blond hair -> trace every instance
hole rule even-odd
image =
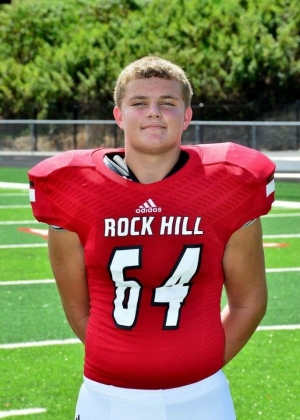
[[[178,81],[181,86],[182,92],[182,96],[186,108],[190,106],[193,93],[191,85],[183,69],[175,64],[167,60],[154,56],[147,56],[133,62],[126,67],[124,69],[120,74],[117,80],[114,91],[114,100],[116,106],[120,107],[125,94],[126,87],[129,82],[136,79],[145,79],[153,77],[156,77],[164,79]]]

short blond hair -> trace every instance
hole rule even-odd
[[[154,56],[147,56],[133,62],[123,69],[117,80],[114,91],[114,97],[115,105],[119,107],[121,106],[125,93],[126,87],[129,82],[136,79],[145,79],[153,77],[156,77],[164,79],[178,81],[181,86],[182,92],[182,96],[186,108],[190,106],[193,93],[192,87],[183,69],[177,65],[167,60]]]

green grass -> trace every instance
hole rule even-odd
[[[55,284],[40,284],[34,285],[29,285],[9,286],[1,287],[0,290],[1,311],[4,318],[9,319],[12,311],[19,316],[13,317],[9,321],[10,328],[3,329],[0,338],[0,343],[7,343],[49,340],[69,338],[75,338],[65,319]],[[44,328],[39,328],[41,324]],[[25,324],[26,328],[22,328]]]
[[[279,325],[300,324],[299,298],[299,294],[294,291],[299,290],[300,282],[300,271],[296,272],[290,272],[286,273],[282,272],[276,273],[267,273],[269,301],[266,315],[261,324],[264,325]]]
[[[262,220],[263,228],[264,235],[273,234],[276,232],[276,235],[281,234],[300,233],[300,223],[295,223],[295,221],[299,220],[300,213],[300,209],[288,213],[284,212],[285,216],[283,217],[263,217]],[[272,213],[273,216],[273,210]]]
[[[2,235],[6,235],[7,239],[6,243],[7,245],[12,244],[20,244],[25,240],[26,243],[46,243],[45,239],[39,236],[27,233],[24,229],[32,228],[35,229],[46,229],[44,225],[38,225],[33,223],[31,224],[26,224],[22,225],[21,222],[19,227],[9,225],[5,226],[1,226],[1,231]]]
[[[268,267],[276,268],[280,268],[295,267],[300,266],[299,256],[300,254],[300,238],[290,238],[286,239],[282,238],[277,239],[275,238],[273,239],[265,239],[263,243],[267,243],[274,242],[285,246],[282,247],[265,248],[265,256]]]
[[[19,248],[15,249],[0,249],[0,253],[1,281],[17,280],[24,279],[22,280],[41,279],[49,279],[53,278],[48,259],[47,248]]]
[[[241,353],[224,370],[230,382],[238,420],[300,420],[300,409],[299,398],[300,380],[297,372],[300,334],[300,330],[274,331],[257,331]],[[9,349],[0,349],[1,378],[0,383],[0,410],[20,409],[34,407],[47,408],[47,413],[26,416],[26,420],[65,420],[73,418],[74,408],[82,379],[83,357],[83,346],[79,344]],[[10,285],[0,286],[1,314],[1,330],[0,343],[13,343],[70,338],[75,337],[66,321],[55,284]],[[269,301],[267,313],[261,324],[265,326],[300,324],[299,297],[300,271],[267,272],[269,291]],[[17,221],[21,223],[0,224],[0,246],[20,244],[47,244],[42,237],[22,232],[20,228],[30,228],[46,229],[46,225],[35,223],[30,207],[1,208],[1,206],[23,206],[28,204],[27,191],[8,190],[0,189],[0,223]],[[28,280],[51,279],[52,274],[48,260],[46,247],[0,248],[0,284],[12,280]],[[300,267],[300,238],[265,238],[264,243],[278,243],[288,245],[283,247],[265,248],[266,267],[274,269]],[[300,210],[273,208],[271,216],[282,215],[283,217],[263,217],[262,222],[265,235],[300,234]],[[277,200],[289,200],[292,196],[294,201],[300,201],[299,183],[288,184],[277,182]],[[27,169],[0,168],[0,181],[27,182]],[[11,420],[19,420],[20,416],[12,416]],[[32,223],[22,223],[22,221],[32,221]]]
[[[10,350],[0,350],[1,369],[0,392],[0,411],[3,410],[30,408],[35,407],[46,408],[47,412],[42,414],[26,416],[26,420],[65,420],[72,419],[75,408],[76,398],[82,379],[83,346],[80,344],[68,346],[54,346],[30,348],[21,348]],[[10,420],[20,420],[21,417],[12,416]]]
[[[29,169],[27,168],[20,168],[4,167],[0,167],[0,181],[3,182],[27,183],[28,183],[28,178],[27,174]]]
[[[298,182],[287,182],[276,180],[275,185],[276,183],[276,199],[279,200],[295,201],[299,202],[300,200],[300,184],[298,179]]]
[[[238,420],[254,420],[258,419],[273,420],[300,420],[300,414],[299,396],[300,382],[300,377],[297,373],[299,347],[300,343],[300,330],[293,331],[260,331],[256,332],[245,348],[241,352],[224,370],[230,383],[233,396],[235,402]]]
[[[0,206],[3,205],[28,205],[29,196],[28,191],[26,192],[21,192],[17,193],[14,191],[15,192],[7,193],[7,195],[1,194],[0,195]]]
[[[34,221],[29,205],[27,209],[21,208],[13,208],[15,209],[7,208],[1,208],[0,206],[0,220],[12,221],[27,220],[32,220]],[[1,193],[0,191],[0,195],[1,197]],[[26,210],[28,211],[23,211]]]

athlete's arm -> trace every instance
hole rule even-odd
[[[83,249],[77,234],[64,230],[55,230],[49,227],[48,242],[49,257],[52,269],[56,282],[66,316],[69,323],[74,332],[83,343],[85,342],[85,336],[89,313],[89,298],[86,280],[85,270]]]
[[[221,315],[225,336],[226,343],[224,359],[226,364],[240,351],[250,338],[259,324],[265,313],[267,305],[267,290],[265,270],[264,254],[262,240],[262,234],[261,221],[258,219],[249,226],[241,228],[232,235],[226,247],[223,260],[223,266],[225,277],[225,288],[227,296],[227,304],[224,308]]]

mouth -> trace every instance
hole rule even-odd
[[[167,127],[160,125],[154,124],[152,125],[143,126],[142,129],[150,129],[148,128],[153,129],[163,129]]]

